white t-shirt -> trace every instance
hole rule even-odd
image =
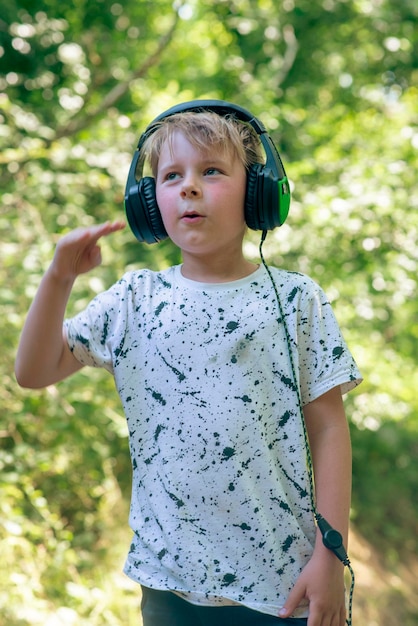
[[[289,355],[291,348],[303,405],[311,401],[339,384],[344,393],[360,382],[361,376],[345,343],[324,292],[306,275],[270,268],[280,297],[291,341],[289,347],[271,281],[263,265],[248,277],[230,283],[204,284],[183,278],[180,265],[161,272],[142,270],[130,272],[106,292],[96,297],[84,312],[65,322],[70,349],[82,364],[105,368],[114,375],[128,423],[133,479],[130,524],[134,533],[125,568],[127,575],[144,586],[175,591],[192,602],[209,605],[239,603],[265,613],[276,614],[314,550],[315,532],[301,418]],[[307,616],[306,606],[294,615]]]

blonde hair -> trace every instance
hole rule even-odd
[[[223,116],[209,111],[176,113],[156,123],[142,147],[143,157],[150,165],[154,178],[157,173],[158,163],[162,147],[166,141],[171,142],[175,131],[181,132],[190,143],[198,150],[204,152],[213,150],[225,152],[238,158],[247,170],[254,163],[263,163],[264,159],[260,141],[258,135],[250,125],[238,120],[232,115]]]

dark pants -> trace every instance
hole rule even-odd
[[[143,626],[287,626],[307,626],[307,619],[283,619],[258,612],[242,606],[225,606],[211,607],[191,604],[173,593],[166,591],[160,591],[142,587],[142,601],[141,606]]]

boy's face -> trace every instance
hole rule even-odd
[[[156,179],[156,198],[166,230],[169,236],[185,255],[230,254],[237,250],[241,252],[243,236],[245,232],[244,205],[246,189],[246,173],[244,165],[233,154],[212,148],[210,152],[201,152],[190,143],[181,132],[175,132],[170,143],[164,144],[159,158]]]

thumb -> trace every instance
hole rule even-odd
[[[101,247],[96,244],[91,250],[89,254],[89,260],[91,264],[92,268],[99,266],[102,262]]]
[[[281,608],[279,612],[279,616],[283,618],[287,618],[291,616],[305,598],[305,591],[304,587],[300,584],[296,583],[286,600],[285,605]]]

